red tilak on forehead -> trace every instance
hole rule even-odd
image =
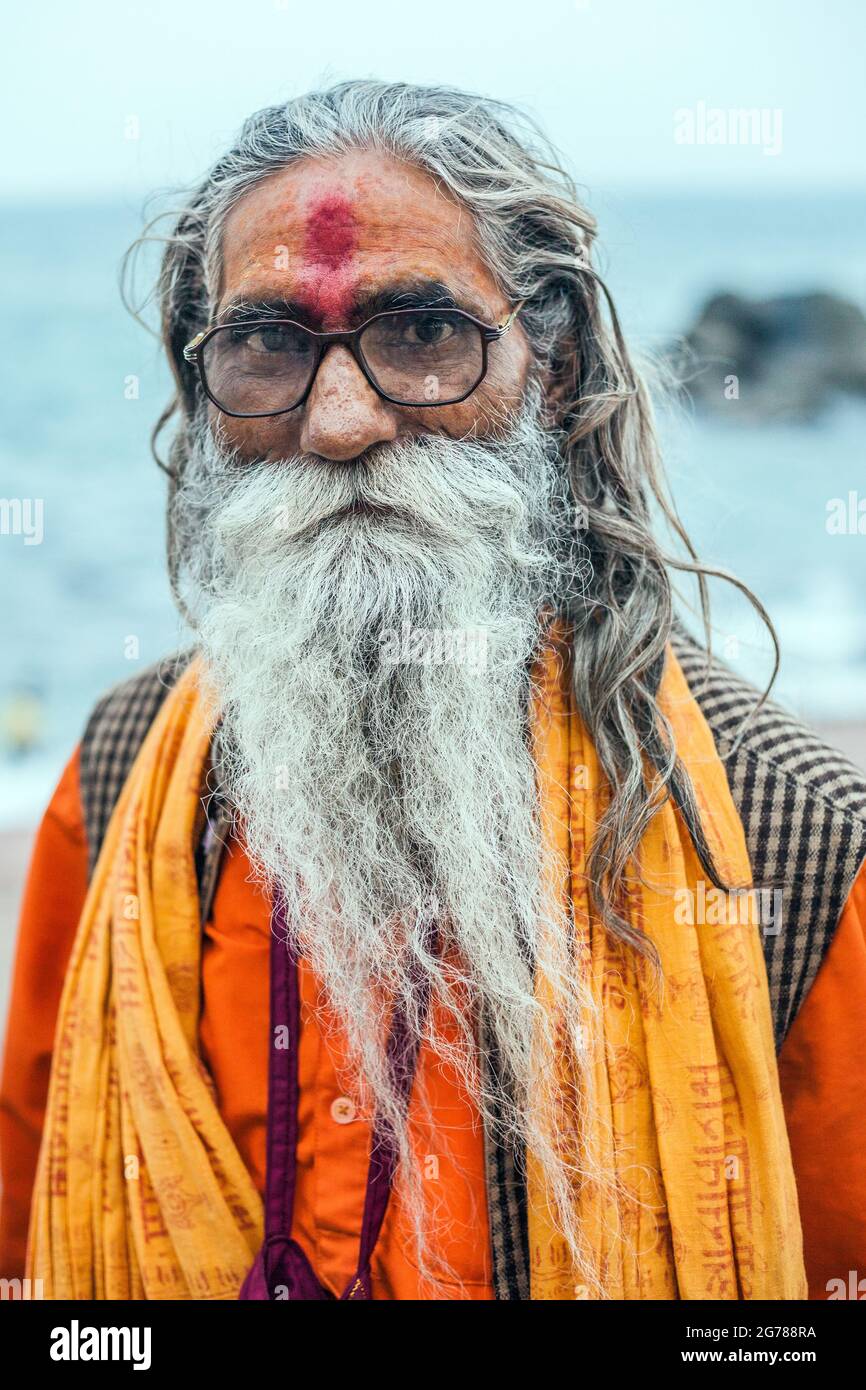
[[[356,240],[356,217],[351,203],[342,195],[330,194],[321,198],[310,211],[306,222],[304,242],[304,264],[300,278],[300,293],[310,306],[325,319],[337,320],[345,317],[352,305],[353,280],[350,265]]]
[[[355,234],[356,218],[351,204],[341,195],[329,195],[321,200],[310,213],[306,222],[304,253],[307,260],[319,262],[335,268],[344,263],[350,257],[355,244]]]

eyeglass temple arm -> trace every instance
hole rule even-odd
[[[206,334],[206,330],[198,333],[183,349],[183,357],[187,362],[191,362],[195,361],[198,347]]]
[[[517,315],[526,302],[525,299],[518,302],[512,309],[505,319],[496,325],[496,337],[499,338],[503,336],[512,325]]]

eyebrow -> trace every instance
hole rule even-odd
[[[351,321],[360,323],[378,313],[410,308],[462,309],[487,323],[489,315],[477,303],[457,298],[450,288],[442,282],[424,277],[420,277],[394,283],[359,297],[355,302],[349,316]],[[223,324],[244,322],[251,319],[287,318],[313,327],[320,319],[301,303],[286,296],[265,294],[260,296],[239,296],[229,300],[217,316],[216,322]]]

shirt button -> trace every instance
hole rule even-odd
[[[343,1124],[349,1124],[356,1118],[356,1108],[355,1104],[350,1097],[342,1096],[333,1101],[330,1108],[331,1117],[336,1123]]]

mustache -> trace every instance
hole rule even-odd
[[[481,534],[516,535],[524,529],[528,492],[520,438],[507,441],[457,439],[433,434],[404,438],[374,446],[351,463],[330,461],[319,456],[297,455],[280,458],[244,459],[207,430],[197,441],[202,511],[212,517],[222,501],[230,504],[225,513],[236,542],[247,529],[261,531],[263,519],[271,522],[280,547],[305,547],[341,526],[349,538],[435,542],[472,546]]]

